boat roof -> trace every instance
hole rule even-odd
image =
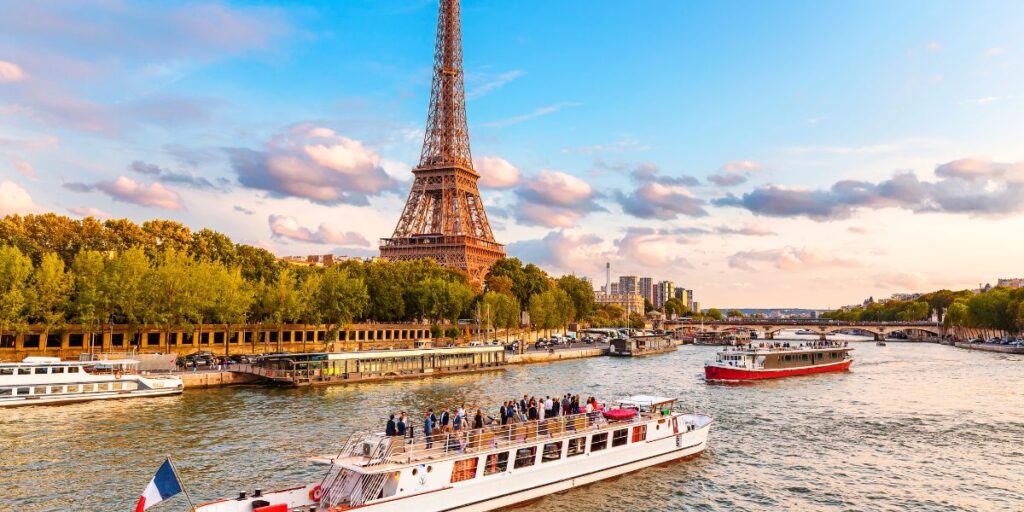
[[[636,406],[661,404],[663,403],[676,401],[676,399],[672,398],[650,395],[635,395],[633,396],[618,400],[618,403],[627,406]]]
[[[56,365],[73,366],[98,366],[121,365],[134,365],[139,364],[139,360],[129,359],[118,359],[85,361],[65,361],[55,357],[50,357],[30,356],[19,362],[0,362],[0,366],[51,366]]]

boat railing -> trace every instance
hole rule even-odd
[[[639,416],[626,420],[613,421],[605,418],[601,412],[593,412],[497,425],[489,425],[479,429],[468,429],[456,431],[437,431],[429,436],[417,435],[413,437],[389,437],[382,434],[356,434],[347,441],[338,458],[362,458],[357,465],[365,467],[389,463],[409,463],[446,457],[458,454],[466,454],[525,445],[536,441],[562,439],[615,424],[627,424],[636,421]]]

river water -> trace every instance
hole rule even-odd
[[[380,429],[388,413],[406,410],[418,418],[427,407],[460,404],[488,406],[522,395],[558,395],[571,392],[607,399],[638,393],[677,395],[683,403],[715,416],[708,452],[694,460],[646,470],[546,498],[520,511],[722,510],[1024,510],[1024,356],[962,350],[947,346],[890,342],[886,348],[857,342],[852,371],[736,386],[708,385],[702,380],[702,362],[713,357],[714,347],[683,346],[677,353],[633,359],[597,358],[519,367],[481,374],[313,389],[269,389],[249,387],[190,392],[174,397],[0,410],[0,511],[82,510],[129,511],[166,453],[171,453],[195,501],[234,496],[239,490],[268,489],[318,478],[324,470],[305,461],[305,457],[332,452],[353,429]],[[159,506],[160,510],[185,510],[183,498]]]

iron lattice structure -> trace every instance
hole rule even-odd
[[[477,184],[480,175],[473,168],[466,114],[459,0],[440,0],[431,96],[426,128],[419,165],[413,170],[414,180],[407,201],[392,237],[382,239],[380,249],[382,257],[393,261],[431,258],[443,265],[465,270],[472,282],[481,283],[492,263],[505,256],[504,246],[496,242],[488,222]]]

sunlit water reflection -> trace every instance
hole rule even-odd
[[[237,491],[302,482],[318,477],[323,469],[305,462],[308,456],[330,452],[353,429],[382,429],[386,414],[404,409],[417,417],[429,406],[465,404],[493,409],[498,402],[526,393],[540,395],[570,392],[607,398],[639,393],[678,395],[686,405],[716,416],[708,452],[693,461],[643,471],[545,499],[523,510],[565,511],[684,510],[1023,510],[1024,498],[1024,356],[969,351],[929,344],[890,343],[886,348],[857,342],[853,371],[738,386],[709,386],[702,381],[702,362],[713,357],[714,347],[683,346],[677,353],[634,359],[600,358],[514,368],[482,374],[314,389],[268,389],[252,387],[189,392],[177,397],[0,410],[0,510],[130,510],[165,453],[172,453],[196,501],[233,496]]]

